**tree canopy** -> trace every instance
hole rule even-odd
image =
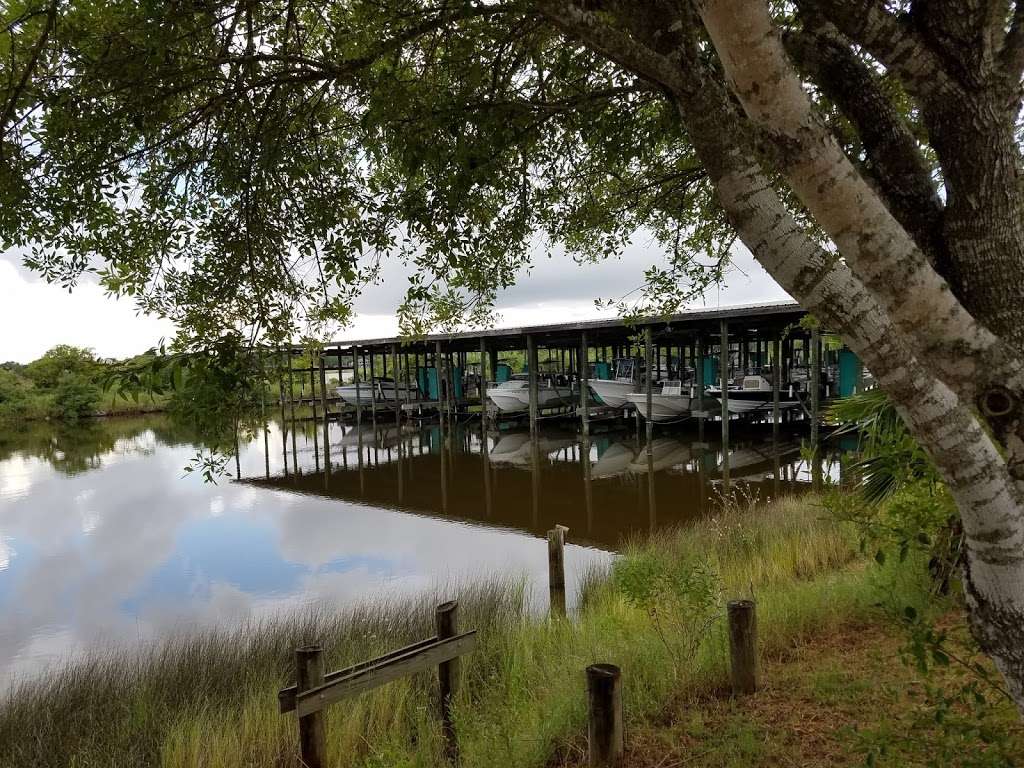
[[[665,309],[717,278],[734,236],[740,238],[776,280],[862,356],[936,466],[961,511],[967,543],[966,589],[977,631],[1024,710],[1024,242],[1019,125],[1024,48],[1024,3],[1007,0],[492,0],[340,0],[336,2],[19,2],[7,4],[0,50],[4,93],[0,115],[0,234],[4,246],[29,248],[28,265],[67,285],[93,270],[109,289],[179,322],[185,344],[220,337],[227,329],[274,341],[348,314],[352,296],[383,257],[406,259],[412,277],[401,316],[407,331],[486,316],[497,289],[510,283],[533,249],[557,243],[582,260],[616,253],[637,227],[652,230],[669,255],[668,268],[648,271],[643,303]]]

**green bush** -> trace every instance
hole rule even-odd
[[[56,386],[53,391],[53,400],[51,408],[51,415],[55,418],[68,421],[73,421],[85,416],[93,414],[97,409],[101,396],[100,390],[88,380],[78,375],[67,372],[61,375]]]

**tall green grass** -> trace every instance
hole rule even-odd
[[[756,595],[763,654],[778,653],[819,633],[868,615],[883,597],[898,594],[907,604],[923,599],[925,582],[909,564],[867,565],[857,553],[853,534],[828,518],[813,497],[777,500],[769,506],[731,513],[629,544],[611,574],[588,573],[578,615],[567,621],[532,616],[526,609],[529,584],[499,579],[460,590],[460,626],[479,629],[480,646],[462,661],[463,678],[455,710],[464,766],[543,766],[583,748],[585,724],[584,667],[593,662],[613,662],[623,667],[627,717],[638,721],[661,711],[683,687],[723,685],[727,675],[726,640],[721,620],[707,626],[672,625],[671,634],[617,587],[615,572],[644,557],[668,574],[701,562],[715,573],[724,598]],[[335,614],[312,609],[229,632],[207,632],[169,639],[141,653],[99,655],[18,686],[0,709],[0,761],[3,765],[146,766],[190,767],[297,766],[295,716],[278,714],[276,691],[293,681],[293,648],[317,639],[325,645],[331,670],[433,634],[433,607],[440,599],[419,600],[376,603]],[[432,766],[442,764],[432,676],[420,675],[331,707],[327,717],[331,766]]]

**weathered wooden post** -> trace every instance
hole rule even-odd
[[[324,464],[325,472],[329,473],[331,469],[330,442],[329,424],[330,420],[329,403],[327,391],[325,354],[321,354],[319,361],[319,371],[321,400],[323,411],[323,432],[324,454]]]
[[[569,528],[557,524],[554,529],[548,531],[549,592],[550,596],[550,614],[564,617],[566,614],[566,597],[564,559],[564,551],[565,535]]]
[[[529,418],[531,435],[535,435],[537,430],[538,408],[538,359],[535,341],[532,335],[527,334],[526,339],[527,344],[529,400]]]
[[[723,457],[722,462],[722,478],[724,490],[728,492],[730,484],[729,442],[729,413],[728,404],[729,364],[730,360],[728,322],[723,319],[720,324],[720,360],[721,408],[721,436]]]
[[[369,350],[369,372],[372,428],[374,433],[375,447],[377,439],[377,392],[378,382],[375,371],[375,366],[374,362],[375,354],[372,347]],[[365,356],[364,358],[364,366],[365,364]]]
[[[485,338],[481,336],[480,343],[480,398],[481,412],[482,434],[485,442],[486,438],[488,419],[488,405],[487,390],[488,386],[486,371],[489,369],[486,363],[487,359],[487,347]]]
[[[443,738],[445,743],[445,755],[450,764],[457,765],[459,761],[459,750],[453,715],[454,698],[457,692],[459,667],[458,657],[442,662],[438,666],[440,705]],[[450,601],[437,606],[435,615],[437,639],[442,640],[450,638],[458,634],[457,601]]]
[[[579,397],[580,403],[583,435],[585,440],[589,440],[589,384],[588,380],[589,370],[589,349],[586,331],[581,331],[580,354],[578,369]]]
[[[320,710],[298,718],[301,761],[307,768],[324,768],[327,764],[324,712]],[[324,684],[325,676],[323,650],[320,645],[312,645],[296,649],[296,671],[297,679],[296,692],[300,693]]]
[[[815,490],[820,489],[822,482],[822,470],[819,449],[820,392],[821,388],[821,344],[819,330],[815,324],[811,332],[811,375],[810,379],[811,393],[811,445],[813,458],[812,471],[812,483]]]
[[[592,768],[606,768],[619,765],[624,751],[624,737],[621,674],[619,667],[611,664],[594,664],[586,668],[589,708],[588,735],[588,765]]]
[[[751,694],[757,691],[759,684],[759,666],[757,648],[756,604],[753,600],[732,600],[727,605],[731,669],[731,682],[734,695]]]
[[[401,417],[402,413],[401,400],[398,395],[399,391],[399,374],[398,351],[396,343],[391,345],[392,376],[396,426],[399,432],[399,444],[401,444]]]

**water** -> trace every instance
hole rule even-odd
[[[598,430],[589,443],[589,467],[580,460],[587,450],[574,432],[545,429],[535,444],[521,431],[494,432],[483,443],[477,423],[443,431],[437,426],[330,427],[331,472],[326,474],[322,432],[309,423],[292,434],[271,423],[268,433],[242,443],[234,476],[210,485],[183,470],[199,449],[194,436],[164,416],[98,421],[71,428],[38,423],[0,438],[0,684],[97,648],[124,645],[203,625],[229,626],[311,602],[339,605],[391,595],[419,593],[443,584],[455,596],[457,583],[492,574],[526,575],[542,595],[546,577],[546,531],[559,523],[570,527],[566,554],[570,599],[589,564],[607,563],[625,537],[706,514],[721,483],[721,449],[682,430],[654,442],[651,463],[631,432]],[[769,496],[806,485],[811,478],[796,436],[783,439],[773,451],[762,435],[741,435],[732,441],[731,478],[748,478],[754,493]]]

